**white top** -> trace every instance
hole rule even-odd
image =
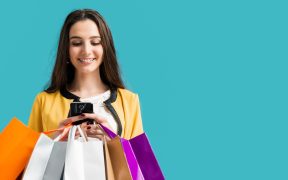
[[[96,96],[85,98],[80,98],[80,101],[83,102],[91,102],[93,105],[93,109],[94,113],[100,116],[101,116],[106,119],[111,127],[114,131],[115,132],[117,132],[117,124],[114,118],[111,113],[106,107],[103,102],[109,99],[111,93],[110,90],[107,90],[107,91],[103,93]]]

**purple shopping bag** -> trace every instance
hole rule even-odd
[[[163,174],[157,161],[150,144],[148,139],[145,133],[143,133],[129,140],[127,140],[123,138],[121,138],[121,143],[124,150],[125,156],[128,163],[130,172],[133,179],[134,180],[163,180],[165,179]],[[106,127],[100,124],[100,125],[107,134],[111,139],[115,138],[117,136],[116,134]]]

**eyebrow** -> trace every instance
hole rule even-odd
[[[69,38],[70,40],[73,39],[83,39],[81,37],[77,36],[73,36]],[[97,38],[102,38],[99,36],[91,36],[90,39]]]

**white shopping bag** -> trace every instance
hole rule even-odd
[[[68,132],[69,128],[65,128],[63,132],[57,137],[54,140],[49,137],[43,133],[42,132],[34,148],[31,156],[23,174],[22,179],[23,180],[42,180],[46,170],[51,154],[53,147],[55,143],[60,143],[56,141],[58,141]]]
[[[64,176],[64,180],[106,180],[105,173],[105,167],[103,147],[103,142],[97,139],[91,138],[86,139],[84,134],[79,125],[72,127],[69,132],[67,145],[65,163]],[[77,128],[81,135],[81,138],[75,139],[75,135]]]
[[[48,162],[46,168],[44,175],[42,180],[60,180],[62,177],[63,179],[63,172],[64,168],[65,158],[67,143],[62,141],[60,142],[54,142],[53,148]]]
[[[48,161],[50,157],[51,152],[53,147],[54,141],[46,135],[42,133],[41,134],[34,148],[31,156],[24,172],[22,179],[25,180],[42,180]]]

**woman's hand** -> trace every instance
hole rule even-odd
[[[79,115],[80,116],[76,116],[70,117],[60,122],[58,126],[58,130],[60,128],[63,128],[68,125],[71,124],[76,121],[84,119],[83,116]],[[57,132],[53,134],[54,139],[55,138],[60,135],[63,131],[63,130],[61,131],[57,131]],[[68,137],[68,133],[67,133],[60,139],[63,141],[67,141]],[[76,135],[77,136],[79,136],[80,133],[77,130]]]
[[[113,131],[111,127],[105,118],[103,118],[103,117],[93,113],[83,113],[82,115],[70,117],[60,122],[58,128],[62,128],[77,121],[85,119],[92,119],[96,122],[93,124],[88,124],[85,122],[80,125],[81,129],[85,132],[86,132],[87,136],[90,137],[97,138],[101,140],[106,136],[107,140],[111,140],[110,139],[102,129],[96,124],[101,124]],[[67,133],[60,139],[63,141],[67,141],[68,137],[68,133]],[[55,138],[60,135],[63,131],[62,131],[54,134],[54,138]],[[79,138],[80,134],[77,130],[75,136]]]
[[[82,131],[83,129],[86,133],[88,137],[90,137],[97,138],[101,140],[106,136],[107,140],[111,140],[110,139],[102,129],[98,124],[102,124],[103,125],[111,130],[112,130],[111,126],[109,124],[106,119],[101,116],[98,115],[93,113],[85,113],[81,114],[81,116],[83,119],[89,118],[87,119],[92,119],[96,122],[93,124],[82,123],[81,125]]]

